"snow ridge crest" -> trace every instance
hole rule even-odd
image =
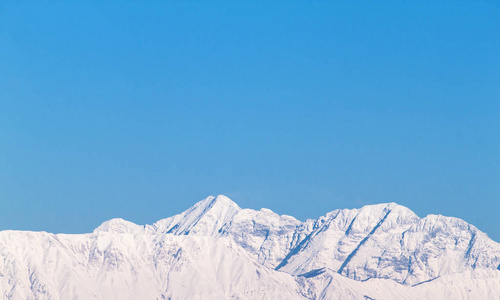
[[[500,297],[500,246],[475,227],[460,219],[438,215],[431,215],[421,218],[406,207],[393,203],[368,205],[358,209],[337,209],[318,218],[301,221],[286,215],[279,215],[268,209],[243,209],[225,195],[205,198],[183,212],[150,225],[143,226],[118,218],[104,222],[90,234],[74,235],[11,231],[0,231],[0,293],[4,298],[47,299],[98,298],[109,299],[121,294],[123,299],[196,299],[202,296],[211,299],[246,298],[298,299],[339,298],[355,295],[359,298],[410,299],[407,288],[413,291],[421,290],[424,297],[430,295],[426,287],[445,291],[451,300],[469,294],[486,299],[492,295]],[[468,286],[472,288],[469,292],[460,290]],[[96,282],[89,278],[100,278]],[[441,299],[443,294],[434,295]]]

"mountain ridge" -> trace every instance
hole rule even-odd
[[[145,299],[230,299],[313,299],[342,297],[348,299],[369,299],[362,297],[396,299],[417,299],[423,295],[436,293],[428,289],[443,289],[445,294],[435,296],[444,299],[467,298],[471,295],[500,297],[500,291],[494,287],[500,286],[500,245],[472,225],[458,218],[430,214],[422,219],[406,207],[393,203],[367,205],[357,209],[337,209],[318,218],[300,221],[289,215],[279,215],[268,209],[255,210],[241,208],[229,198],[221,195],[207,197],[181,213],[158,221],[151,225],[140,225],[118,218],[105,221],[90,234],[57,234],[23,231],[0,231],[0,291],[5,299],[66,299],[70,298],[91,299],[136,299],[145,295]],[[468,285],[473,287],[470,291],[464,290]]]
[[[265,265],[280,270],[287,266],[283,271],[296,275],[303,274],[322,267],[322,266],[312,262],[315,258],[307,257],[306,261],[293,262],[295,255],[311,245],[311,236],[303,236],[307,233],[315,237],[325,233],[329,226],[336,226],[338,230],[334,234],[342,233],[337,238],[330,236],[314,241],[319,242],[324,239],[333,240],[339,239],[339,245],[336,253],[341,261],[329,263],[335,266],[340,275],[346,270],[344,275],[353,279],[362,280],[380,276],[405,284],[413,285],[432,279],[436,271],[432,268],[428,275],[412,276],[422,268],[410,269],[400,277],[385,275],[367,274],[359,277],[359,272],[353,272],[346,268],[363,246],[381,226],[386,226],[385,222],[389,222],[389,229],[399,229],[401,235],[400,246],[411,242],[411,239],[405,239],[405,235],[427,230],[433,238],[443,230],[448,230],[451,223],[459,229],[467,228],[470,235],[464,254],[464,259],[474,268],[478,266],[478,261],[484,267],[490,267],[498,262],[496,269],[500,268],[500,255],[496,250],[493,262],[484,263],[484,259],[474,247],[477,238],[489,240],[488,236],[472,225],[459,218],[431,214],[421,218],[408,208],[394,202],[366,205],[358,209],[336,209],[316,219],[309,219],[302,222],[290,216],[276,214],[269,209],[253,210],[240,208],[234,201],[223,195],[207,197],[180,214],[159,221],[151,225],[143,226],[157,232],[177,235],[186,234],[217,236],[231,235],[244,249],[251,249],[259,258],[259,262],[268,261],[268,255],[259,252],[262,248],[254,249],[244,240],[239,238],[230,229],[236,225],[232,223],[232,219],[240,213],[247,214],[254,213],[253,220],[254,237],[259,237],[259,226],[255,227],[255,220],[265,212],[274,215],[274,219],[281,218],[289,219],[293,225],[289,224],[285,232],[280,229],[275,228],[281,235],[285,234],[293,248],[279,249],[274,249],[280,253],[287,252],[284,257],[274,257]],[[313,252],[324,252],[325,244],[317,247]],[[399,259],[410,264],[411,264],[411,255]],[[139,225],[123,220],[128,224],[138,230]],[[461,271],[464,266],[455,266],[456,271]],[[262,243],[270,236],[268,231]],[[424,241],[427,237],[415,237]],[[237,232],[243,230],[240,225]],[[491,240],[498,248],[499,244]],[[271,226],[267,223],[261,227]],[[236,218],[237,223],[243,221]],[[117,233],[124,229],[116,229]],[[459,245],[458,239],[454,245]],[[349,242],[352,247],[346,247]],[[203,229],[196,229],[201,225]]]

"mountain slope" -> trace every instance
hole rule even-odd
[[[182,213],[159,221],[152,225],[141,226],[121,219],[113,219],[104,223],[89,234],[74,235],[39,232],[0,231],[0,293],[3,299],[336,299],[500,299],[500,245],[473,226],[459,219],[433,215],[421,219],[405,207],[392,203],[366,206],[360,209],[335,210],[318,219],[302,222],[290,216],[280,216],[267,209],[258,210],[242,209],[226,196],[207,197]]]

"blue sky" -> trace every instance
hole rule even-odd
[[[355,208],[368,204],[394,202],[407,206],[421,216],[432,213],[459,217],[473,224],[500,242],[500,34],[500,3],[496,1],[323,1],[218,1],[209,3],[202,1],[143,2],[139,1],[1,1],[0,12],[0,228],[76,233],[88,232],[109,218],[120,217],[140,224],[151,223],[180,212],[208,195],[226,194],[243,207],[258,209],[264,207],[302,219],[317,217],[337,208]]]

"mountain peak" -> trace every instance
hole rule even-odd
[[[230,221],[241,209],[237,204],[227,197],[223,195],[219,195],[216,197],[210,196],[198,202],[192,207],[180,214],[163,220],[158,221],[155,225],[158,230],[179,235],[185,235],[191,233],[195,233],[201,235],[214,235],[220,230],[222,226]]]
[[[219,195],[215,197],[214,196],[210,196],[199,202],[195,204],[195,206],[200,205],[206,207],[212,207],[216,206],[221,207],[233,207],[239,209],[241,208],[236,204],[236,203],[226,196],[224,195]]]
[[[134,234],[142,232],[144,227],[123,219],[121,218],[115,218],[102,223],[102,224],[94,230],[94,233],[104,232],[119,233],[125,233]]]

